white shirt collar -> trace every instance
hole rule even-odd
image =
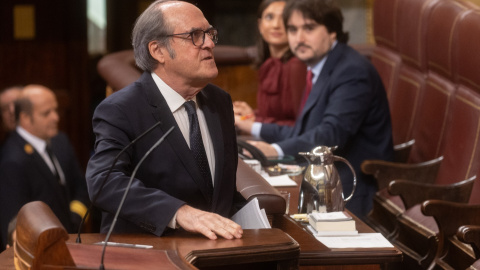
[[[168,106],[172,113],[176,111],[181,108],[186,101],[183,97],[164,82],[158,75],[153,72],[151,74],[154,81],[162,95],[165,99]],[[196,101],[196,95],[192,100]]]
[[[45,152],[46,147],[47,143],[46,141],[30,133],[20,126],[17,126],[16,129],[17,133],[24,139],[34,147],[37,151],[37,152],[41,153]]]

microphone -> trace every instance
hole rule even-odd
[[[92,209],[94,204],[98,198],[99,195],[111,173],[120,156],[128,149],[147,134],[151,132],[154,129],[162,123],[159,121],[132,141],[119,152],[114,159],[111,166],[98,191],[91,202],[79,225],[77,236],[76,243],[81,243],[81,237],[80,239],[81,230],[84,224],[86,219],[90,213]]]
[[[99,270],[104,270],[104,258],[105,252],[108,242],[108,241],[116,223],[119,213],[122,208],[134,178],[138,169],[143,162],[156,147],[158,147],[171,132],[174,128],[176,126],[172,126],[150,149],[146,152],[142,158],[135,167],[129,180],[128,184],[126,188],[123,196],[118,207],[111,225],[109,230],[104,241],[104,245],[103,247],[100,266]]]

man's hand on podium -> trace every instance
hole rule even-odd
[[[241,238],[243,233],[241,226],[231,220],[214,213],[207,212],[193,208],[187,205],[185,205],[178,209],[176,219],[177,224],[187,231],[202,234],[208,238],[213,240],[217,239],[217,235],[221,236],[227,239]]]

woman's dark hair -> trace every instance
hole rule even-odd
[[[289,0],[284,9],[283,18],[285,26],[289,18],[294,11],[298,11],[302,13],[303,17],[316,21],[318,24],[325,25],[329,33],[335,32],[337,37],[337,41],[343,43],[347,43],[349,38],[348,32],[343,32],[343,16],[340,8],[336,6],[332,0]]]
[[[258,69],[271,55],[270,54],[268,43],[264,40],[257,27],[257,39],[256,43],[257,51],[257,57],[255,61],[255,65]],[[263,13],[267,7],[271,4],[275,2],[286,2],[286,0],[263,0],[260,4],[257,13],[257,19],[261,19]],[[283,63],[287,61],[293,56],[293,54],[289,48],[280,59]]]

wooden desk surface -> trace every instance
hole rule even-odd
[[[186,261],[199,268],[208,267],[214,267],[228,264],[247,263],[265,260],[267,258],[273,260],[289,260],[300,254],[297,262],[302,269],[312,267],[316,269],[322,269],[318,266],[333,267],[337,269],[379,269],[379,265],[392,262],[398,262],[402,260],[402,254],[397,248],[368,248],[330,249],[317,240],[298,223],[286,215],[284,216],[276,216],[273,220],[273,230],[245,230],[243,239],[229,240],[222,239],[214,240],[209,240],[202,236],[179,231],[173,234],[157,237],[150,235],[112,235],[110,241],[114,242],[150,245],[159,250],[173,251]],[[0,270],[10,270],[15,269],[13,263],[13,250],[9,249],[0,254]],[[295,187],[280,187],[279,190],[288,190],[291,194],[290,213],[297,213],[299,186]],[[81,237],[83,244],[91,244],[103,241],[105,236],[98,234],[86,234]],[[353,215],[356,220],[356,227],[359,232],[373,232],[375,231]],[[76,235],[71,235],[68,242],[74,243]],[[301,176],[296,176],[293,180],[301,182]],[[230,270],[239,269],[229,267]]]
[[[200,235],[180,231],[161,237],[146,234],[142,235],[135,234],[111,235],[110,242],[151,245],[154,250],[163,250],[170,255],[172,251],[186,262],[191,264],[198,268],[220,267],[224,266],[230,269],[238,269],[232,266],[241,264],[248,265],[250,269],[260,269],[264,268],[255,268],[255,264],[264,263],[270,263],[269,266],[276,265],[283,265],[279,268],[295,268],[298,264],[299,246],[297,242],[279,229],[264,229],[260,230],[245,230],[242,239],[228,240],[224,239],[210,240]],[[96,255],[88,257],[89,261],[87,262],[82,250],[78,250],[79,245],[84,247],[104,240],[105,234],[83,234],[82,239],[82,244],[75,244],[76,235],[70,235],[67,244],[71,254],[83,261],[79,264],[77,258],[74,262],[79,266],[93,267],[92,259],[99,262],[100,255],[96,251],[100,250],[101,246],[93,246]],[[0,254],[0,270],[15,270],[13,259],[13,247]],[[131,249],[140,252],[149,250]],[[115,247],[107,247],[106,252],[110,249]],[[105,265],[108,269],[107,262]],[[176,264],[181,265],[182,262]]]
[[[397,248],[362,248],[340,249],[329,249],[319,241],[299,223],[286,215],[281,217],[275,217],[273,221],[273,228],[279,228],[294,238],[300,245],[301,251],[299,261],[300,266],[317,265],[360,265],[360,269],[367,269],[366,264],[377,265],[394,262],[401,262],[403,254]],[[294,187],[276,187],[281,191],[286,191],[290,193],[289,214],[293,214],[298,213],[298,203],[301,184],[303,180],[303,175],[290,176],[298,185]],[[374,233],[375,231],[353,214],[346,210],[356,221],[356,228],[361,233]],[[371,269],[376,269],[376,267],[371,267]]]
[[[0,270],[11,270],[15,269],[13,258],[14,257],[13,248],[10,248],[0,253]]]
[[[320,242],[299,223],[285,215],[280,218],[274,219],[273,227],[281,229],[295,239],[300,245],[301,252],[299,260],[300,266],[305,265],[353,265],[376,264],[382,264],[394,262],[400,262],[402,259],[402,254],[397,248],[364,248],[332,249],[328,248]],[[356,219],[357,230],[362,233],[375,232],[360,220]]]
[[[175,250],[181,258],[197,267],[217,266],[234,264],[251,263],[265,261],[266,256],[271,261],[279,261],[298,258],[299,251],[299,247],[298,243],[279,229],[261,229],[259,230],[244,230],[244,236],[240,239],[230,240],[219,238],[216,240],[210,240],[200,235],[181,231],[177,231],[173,234],[160,237],[149,235],[112,235],[109,241],[121,243],[130,243],[146,245],[152,245],[154,249],[167,250]],[[87,244],[91,244],[103,241],[106,235],[101,234],[86,234],[82,236],[82,243]],[[71,236],[68,242],[74,242],[75,238]]]

